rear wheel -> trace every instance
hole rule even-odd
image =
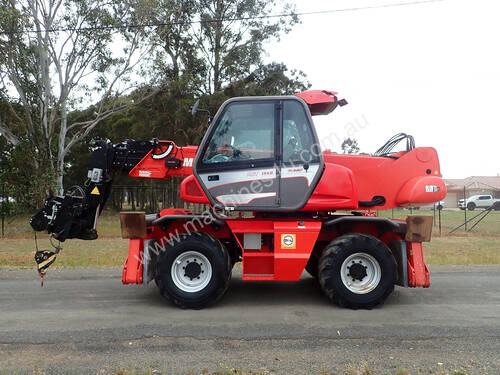
[[[327,246],[320,259],[318,267],[318,276],[322,290],[329,299],[343,306],[355,309],[360,308],[365,308],[369,309],[384,302],[388,296],[392,293],[396,279],[396,262],[387,246],[375,237],[363,234],[347,234],[336,239]]]
[[[219,300],[227,290],[231,274],[232,264],[229,256],[225,248],[220,241],[204,233],[193,233],[189,235],[181,235],[180,241],[166,245],[165,251],[161,253],[157,261],[155,281],[162,295],[175,304],[183,308],[192,308],[199,309],[212,304]]]

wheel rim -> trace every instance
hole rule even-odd
[[[358,294],[365,294],[374,290],[379,285],[381,278],[381,268],[379,262],[371,255],[364,253],[355,253],[346,258],[341,267],[341,278],[344,285],[351,292]]]
[[[171,271],[171,277],[176,287],[185,292],[192,293],[198,292],[206,287],[211,280],[212,272],[212,268],[208,258],[199,252],[195,251],[188,251],[179,255],[172,264]]]

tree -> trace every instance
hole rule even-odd
[[[271,13],[293,13],[293,7],[285,3],[281,8],[276,2],[265,0],[149,0],[147,9],[148,17],[152,23],[163,24],[148,36],[154,51],[148,75],[156,78],[154,83],[160,86],[162,90],[155,99],[143,104],[156,114],[150,117],[145,113],[150,127],[158,130],[157,134],[169,131],[168,137],[180,143],[196,143],[204,133],[207,123],[203,117],[193,120],[189,115],[189,108],[196,98],[202,97],[202,106],[207,107],[213,112],[229,97],[240,95],[261,95],[290,94],[308,87],[308,83],[301,82],[306,78],[302,72],[289,71],[284,64],[264,64],[262,60],[264,53],[263,44],[272,39],[278,39],[281,33],[286,32],[298,21],[297,16],[266,19]]]
[[[342,142],[341,146],[342,152],[345,154],[358,154],[360,150],[357,140],[353,138],[347,138]]]
[[[286,32],[298,21],[296,17],[261,18],[271,14],[292,12],[293,8],[286,4],[280,6],[269,0],[142,0],[99,3],[88,0],[0,0],[0,134],[12,145],[18,145],[28,157],[32,169],[54,171],[47,176],[58,175],[58,187],[62,188],[62,177],[69,169],[68,182],[79,182],[86,171],[90,138],[102,138],[120,141],[126,138],[146,139],[154,137],[174,140],[180,144],[198,143],[207,126],[206,116],[190,117],[189,107],[201,96],[202,106],[214,112],[229,96],[291,94],[309,87],[302,72],[290,70],[283,64],[263,62],[264,44]],[[148,84],[126,95],[131,74],[138,66],[140,60],[142,70],[139,75],[148,78]],[[123,25],[140,23],[158,26],[124,28]],[[114,44],[124,49],[111,48]]]
[[[302,71],[290,70],[282,63],[272,63],[268,64],[261,64],[246,77],[230,84],[224,88],[224,92],[227,97],[242,96],[255,96],[278,95],[291,95],[297,92],[305,91],[310,87],[310,83],[306,81],[306,76]]]
[[[27,147],[32,159],[33,168],[41,168],[40,163],[47,164],[57,175],[57,188],[62,191],[66,157],[74,145],[84,139],[100,122],[113,114],[130,106],[134,103],[121,95],[128,90],[130,74],[147,52],[147,48],[141,42],[143,28],[120,29],[119,35],[112,30],[113,26],[141,22],[141,12],[133,12],[129,2],[111,0],[105,3],[88,0],[1,0],[0,13],[0,28],[3,32],[0,36],[0,85],[1,99],[8,108],[9,118],[0,117],[0,132],[11,145],[18,145],[24,138],[28,143]],[[93,114],[84,121],[69,122],[69,111],[94,101]],[[114,44],[122,45],[123,49],[110,48]],[[12,103],[19,104],[19,108],[15,109]]]
[[[263,43],[274,39],[278,39],[282,33],[287,33],[298,21],[298,16],[284,17],[266,17],[275,13],[285,14],[293,14],[295,8],[287,3],[265,0],[196,0],[196,8],[201,22],[192,24],[191,31],[205,64],[203,83],[203,89],[206,94],[212,94],[221,90],[223,86],[244,79],[257,68],[263,65],[262,60],[264,53]],[[279,4],[283,4],[280,8]]]

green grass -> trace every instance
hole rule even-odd
[[[441,235],[438,227],[439,219],[438,213],[436,210],[436,220],[433,227],[433,236],[431,242],[424,244],[424,253],[426,263],[434,265],[464,265],[487,264],[500,264],[500,211],[492,211],[471,231],[466,232],[464,226],[450,235],[451,230],[464,223],[464,211],[458,210],[450,210],[446,209],[441,212]],[[434,212],[431,210],[415,210],[395,209],[394,211],[390,210],[377,212],[379,216],[392,217],[396,219],[403,219],[411,214],[416,215],[428,215],[433,216]],[[475,211],[467,211],[467,219],[485,211],[476,209]],[[468,228],[472,227],[473,223],[468,224]]]
[[[471,232],[466,232],[462,229],[451,235],[449,231],[463,222],[463,211],[443,210],[442,215],[442,236],[439,235],[438,226],[434,227],[433,237],[430,243],[424,243],[425,262],[432,265],[455,265],[500,264],[500,211],[494,211]],[[101,217],[98,225],[99,239],[95,241],[67,240],[63,245],[63,249],[54,266],[59,267],[111,267],[122,266],[127,256],[128,248],[128,241],[120,238],[120,226],[118,213],[106,211]],[[6,237],[0,240],[0,268],[34,268],[34,263],[33,257],[35,248],[33,233],[28,224],[29,216],[19,216],[6,221]],[[409,210],[398,209],[378,212],[379,216],[399,218],[403,219],[410,214]],[[39,235],[39,249],[51,249],[47,235]],[[432,215],[433,211],[425,210],[414,210],[413,214]],[[475,211],[471,214],[479,213]]]
[[[33,238],[33,231],[29,224],[30,215],[20,215],[14,217],[5,219],[5,238]],[[119,213],[112,211],[104,211],[99,218],[98,227],[99,237],[102,238],[119,237],[121,234]]]
[[[457,230],[453,235],[460,235],[465,233],[478,235],[495,236],[500,236],[500,211],[491,211],[471,232],[465,232],[464,226]],[[448,235],[451,230],[464,223],[464,211],[460,210],[444,209],[441,213],[442,235]],[[378,215],[398,219],[405,219],[409,214],[418,215],[426,215],[433,216],[434,212],[431,210],[415,210],[411,211],[406,209],[396,209],[392,210],[378,211]],[[472,211],[467,211],[467,219],[484,212],[484,210],[478,210]],[[439,234],[439,229],[438,225],[439,221],[438,211],[436,211],[436,218],[434,228],[434,235]],[[473,223],[468,224],[468,229],[472,227]]]
[[[500,236],[471,236],[445,236],[443,237],[435,236],[430,243],[424,243],[424,254],[426,263],[434,265],[467,265],[490,264],[500,264]]]
[[[123,265],[128,253],[128,241],[120,238],[102,238],[95,241],[69,240],[62,244],[63,248],[62,252],[58,255],[54,267],[114,267]],[[35,245],[33,239],[17,238],[13,239],[9,239],[0,240],[0,268],[33,268],[35,264],[34,259]],[[52,249],[47,239],[39,239],[38,244],[40,249]]]

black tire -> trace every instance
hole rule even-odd
[[[323,292],[331,301],[335,302],[341,306],[356,309],[361,308],[370,309],[378,305],[382,304],[394,289],[394,285],[397,278],[397,269],[395,259],[387,246],[382,242],[376,238],[368,235],[356,233],[341,236],[331,242],[325,249],[319,261],[318,274],[320,285]],[[380,279],[370,292],[362,294],[349,290],[342,280],[341,273],[343,263],[351,256],[358,256],[354,254],[360,254],[376,261],[380,268]],[[362,270],[366,276],[360,275],[360,281],[367,277],[366,272]]]
[[[442,210],[443,208],[443,206],[441,205],[437,205],[437,207],[435,207],[439,210]]]
[[[224,295],[228,288],[232,269],[232,263],[227,251],[219,240],[204,233],[196,232],[189,235],[185,234],[180,234],[180,241],[176,241],[171,245],[166,243],[165,250],[160,255],[157,262],[155,280],[161,294],[168,300],[182,308],[187,308],[200,309],[215,303]],[[179,282],[176,283],[172,277],[172,268],[176,259],[183,254],[186,256],[188,252],[195,252],[202,255],[209,261],[211,269],[211,276],[206,279],[207,283],[201,290],[195,291],[188,291],[181,289]],[[202,267],[196,266],[199,270],[200,273]]]
[[[467,204],[467,209],[471,211],[474,211],[476,207],[475,203],[471,202]]]

